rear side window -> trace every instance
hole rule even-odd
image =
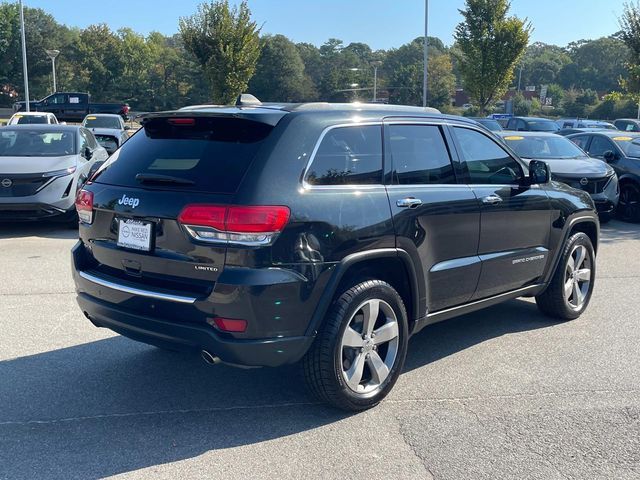
[[[389,148],[394,170],[394,181],[398,184],[446,184],[455,183],[455,177],[448,150],[439,127],[426,125],[389,125]]]
[[[124,186],[142,186],[136,179],[137,174],[176,178],[177,182],[162,182],[157,185],[145,183],[145,188],[166,188],[203,191],[214,193],[235,193],[242,179],[265,140],[274,128],[269,125],[245,119],[233,118],[198,117],[178,125],[165,118],[155,119],[149,121],[115,153],[96,179],[100,183]]]
[[[598,136],[594,136],[589,149],[590,156],[603,157],[606,151],[615,151],[615,148],[613,144],[609,139],[602,137]]]
[[[306,182],[311,185],[355,185],[382,184],[382,131],[381,126],[349,126],[335,128],[328,131],[322,140],[313,159],[305,178]]]

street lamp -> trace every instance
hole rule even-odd
[[[30,111],[29,93],[28,84],[27,59],[26,49],[25,32],[24,15],[23,4],[22,0],[19,1],[20,11],[21,37],[22,49],[23,71],[24,82],[25,96],[25,107],[26,113]]]
[[[56,78],[55,61],[56,57],[60,54],[60,51],[55,49],[45,49],[45,51],[47,55],[52,61],[53,86],[53,93],[57,93]]]
[[[373,103],[377,102],[377,73],[379,66],[383,63],[380,61],[375,61],[374,63],[373,61],[374,73],[374,77],[373,98]]]

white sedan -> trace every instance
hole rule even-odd
[[[91,114],[86,116],[81,125],[93,132],[98,142],[111,154],[121,146],[129,137],[128,133],[129,127],[125,125],[121,116],[113,114]]]
[[[77,220],[74,202],[76,193],[93,173],[109,156],[106,150],[98,144],[92,133],[83,127],[60,125],[14,125],[0,129],[0,220],[36,220],[49,217],[59,220],[72,222]]]
[[[35,124],[45,124],[56,125],[59,123],[57,119],[53,113],[43,112],[18,112],[13,115],[8,122],[8,126],[14,125]]]

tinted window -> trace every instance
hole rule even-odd
[[[316,153],[305,179],[310,185],[343,185],[382,184],[382,149],[381,126],[352,126],[335,128],[326,133]]]
[[[481,120],[476,120],[483,126],[491,131],[502,131],[503,129],[499,122],[495,120],[489,119],[479,119]]]
[[[466,165],[468,171],[470,183],[475,184],[510,184],[519,182],[523,175],[521,166],[502,148],[495,142],[480,132],[464,128],[454,127],[454,131],[461,149],[460,154]]]
[[[389,145],[395,176],[395,183],[402,184],[436,184],[455,183],[455,177],[449,154],[440,129],[436,126],[416,125],[390,125],[389,130]]]
[[[193,124],[181,125],[173,125],[166,119],[162,118],[149,121],[116,152],[105,165],[97,178],[97,182],[126,186],[141,186],[135,179],[138,173],[167,176],[186,181],[185,184],[158,183],[157,187],[223,193],[235,193],[249,166],[273,128],[265,124],[244,119],[226,117],[222,118],[201,117],[195,119]],[[147,183],[144,187],[153,188],[154,183]]]
[[[590,137],[586,135],[582,136],[580,136],[569,139],[579,147],[586,151],[586,147],[588,143],[588,141]]]
[[[538,119],[534,120],[529,120],[528,123],[530,131],[554,132],[559,130],[559,126],[554,122],[550,120],[542,119]]]
[[[606,151],[613,151],[615,150],[614,146],[610,140],[606,138],[599,136],[594,136],[589,148],[589,153],[593,156],[602,157]]]
[[[90,115],[85,118],[83,122],[83,126],[90,128],[98,128],[119,129],[123,128],[120,117],[116,117],[98,116]]]
[[[17,124],[49,124],[47,116],[41,115],[43,116],[30,115],[26,115],[28,116],[21,116],[17,118]]]

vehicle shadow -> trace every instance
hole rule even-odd
[[[254,444],[303,432],[345,419],[350,415],[324,406],[308,396],[296,366],[271,369],[242,370],[224,366],[209,367],[197,357],[163,351],[116,336],[106,339],[62,349],[0,362],[0,478],[99,478],[195,457],[206,452]],[[484,311],[428,327],[412,340],[405,370],[412,370],[494,337],[551,325],[530,302],[514,301]]]
[[[0,240],[5,239],[10,239],[30,237],[35,237],[55,239],[73,239],[78,238],[78,230],[67,225],[52,221],[40,221],[32,222],[0,223]]]
[[[520,298],[473,313],[428,326],[412,337],[404,370],[409,371],[437,361],[458,352],[491,339],[500,337],[504,335],[550,327],[558,323],[540,313],[535,303]]]

